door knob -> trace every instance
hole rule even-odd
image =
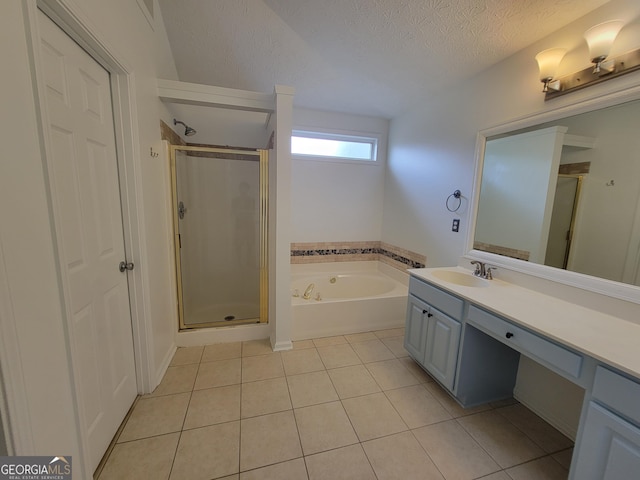
[[[134,264],[132,263],[128,263],[124,261],[121,261],[119,265],[119,271],[124,274],[125,270],[129,270],[130,271],[134,269]]]

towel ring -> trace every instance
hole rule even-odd
[[[459,209],[461,205],[462,200],[461,199],[461,191],[459,190],[455,190],[452,194],[447,197],[446,204],[446,208],[451,212],[457,212]],[[450,202],[452,197],[458,200],[458,205],[453,208],[450,207]]]

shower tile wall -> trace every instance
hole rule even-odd
[[[160,126],[161,136],[162,140],[166,140],[172,145],[187,145],[178,134],[168,125],[164,121],[160,120]]]

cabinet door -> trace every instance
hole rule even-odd
[[[571,473],[571,478],[575,480],[628,480],[637,477],[640,470],[640,429],[629,423],[608,410],[591,401],[578,449],[574,467]]]
[[[409,294],[405,332],[404,347],[414,359],[424,366],[426,338],[427,340],[428,314],[429,306],[414,296]]]
[[[429,319],[425,357],[425,368],[439,381],[450,390],[453,390],[454,379],[458,354],[461,328],[461,323],[434,309],[432,307],[430,311],[432,315]]]

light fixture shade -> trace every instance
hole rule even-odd
[[[620,20],[613,20],[596,25],[587,30],[584,35],[589,47],[589,55],[592,62],[596,63],[605,59],[609,54],[612,46],[619,32],[624,25],[624,21]]]
[[[540,74],[540,81],[548,81],[554,78],[558,67],[567,50],[563,48],[552,48],[540,52],[534,57],[538,63]]]

